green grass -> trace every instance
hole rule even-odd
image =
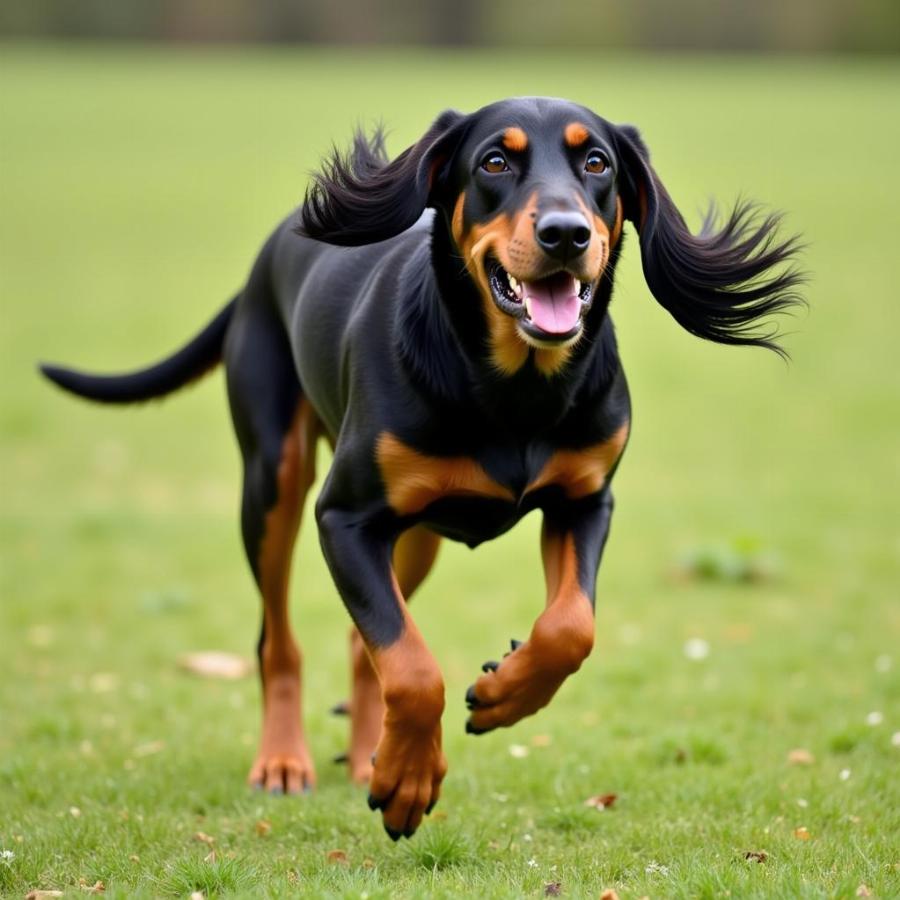
[[[282,50],[193,51],[6,46],[2,54],[0,406],[2,513],[0,520],[0,852],[0,891],[11,896],[104,881],[108,896],[286,895],[342,897],[537,896],[558,882],[563,896],[597,897],[608,886],[624,897],[852,897],[861,883],[879,897],[900,896],[898,749],[890,739],[900,728],[900,555],[897,327],[900,67],[895,62],[562,55]],[[389,122],[395,151],[413,140],[439,110],[521,93],[564,94],[643,128],[663,179],[693,224],[710,196],[730,200],[741,192],[789,210],[788,225],[807,234],[811,311],[790,324],[791,367],[769,354],[709,346],[683,333],[647,295],[633,238],[628,241],[613,308],[636,408],[632,442],[617,479],[618,510],[600,579],[596,652],[547,710],[512,729],[475,739],[464,735],[463,693],[483,662],[526,633],[542,601],[537,518],[476,553],[448,545],[413,609],[447,676],[445,739],[451,769],[436,813],[411,843],[392,844],[332,756],[344,748],[347,724],[326,714],[347,689],[347,619],[323,566],[313,528],[305,529],[297,553],[294,618],[305,652],[305,715],[321,783],[315,796],[284,800],[249,793],[243,781],[254,751],[259,715],[256,683],[192,680],[176,668],[180,653],[210,647],[251,654],[259,610],[237,540],[238,464],[219,374],[164,404],[115,411],[73,402],[39,381],[32,366],[39,357],[106,369],[137,365],[167,352],[205,321],[242,280],[269,227],[297,201],[316,158],[358,120]],[[743,578],[746,550],[777,563],[766,578]],[[614,807],[598,813],[582,801],[603,792],[619,795]],[[812,752],[812,766],[787,764],[795,747]],[[763,864],[744,859],[747,851],[766,851]]]

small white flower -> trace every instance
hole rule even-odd
[[[851,769],[845,768],[840,771],[839,776],[840,780],[845,781],[849,780],[851,776]]]
[[[7,863],[11,863],[15,858],[15,853],[10,850],[2,850],[0,853],[0,860]]]
[[[693,661],[701,661],[707,658],[710,652],[710,645],[704,638],[695,637],[686,641],[683,647],[683,651],[686,658]]]
[[[874,666],[876,672],[884,674],[890,671],[893,665],[893,661],[890,655],[886,654],[881,654],[875,659]]]
[[[536,859],[532,858],[527,861],[527,865],[532,868],[537,867],[538,863],[537,863]]]
[[[528,842],[532,842],[533,838],[531,834],[524,834],[523,837],[523,841]]]
[[[871,711],[866,717],[866,723],[870,726],[874,727],[882,724],[884,719],[883,713],[879,711]]]
[[[807,808],[809,805],[808,801],[804,798],[798,798],[797,803],[798,806],[802,808]]]
[[[898,731],[893,733],[891,740],[892,745],[896,747],[900,747],[900,731]]]
[[[509,752],[512,757],[517,758],[523,758],[529,756],[529,750],[526,746],[518,744],[513,744],[509,746]]]
[[[667,877],[669,873],[669,869],[667,866],[659,864],[652,860],[645,868],[645,874],[658,874]]]

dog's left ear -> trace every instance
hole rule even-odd
[[[355,246],[381,241],[396,235],[413,225],[427,207],[438,202],[448,166],[464,133],[469,117],[450,109],[440,115],[420,140],[389,161],[384,150],[384,134],[379,128],[370,139],[360,130],[355,134],[352,150],[345,155],[336,151],[314,178],[301,209],[297,234],[343,246]]]
[[[619,185],[626,217],[634,223],[639,233],[643,270],[648,286],[656,299],[688,332],[719,343],[763,346],[785,355],[776,340],[778,335],[774,326],[761,332],[752,326],[762,318],[804,302],[796,291],[805,279],[798,269],[786,266],[802,248],[797,237],[782,239],[776,234],[781,217],[777,214],[761,215],[756,204],[740,201],[719,228],[714,207],[709,211],[699,235],[693,235],[650,162],[649,151],[635,128],[626,125],[613,129],[620,162]]]

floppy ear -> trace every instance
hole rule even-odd
[[[625,214],[639,230],[643,270],[648,285],[655,298],[688,332],[719,343],[764,346],[786,357],[776,340],[779,335],[775,326],[760,330],[753,327],[760,319],[804,302],[796,290],[806,279],[797,268],[783,266],[794,259],[801,247],[797,236],[781,239],[777,234],[780,214],[761,215],[755,203],[740,200],[719,228],[714,206],[707,215],[699,235],[693,235],[650,163],[648,151],[637,130],[630,126],[616,128],[616,141],[621,162],[620,182]]]
[[[441,186],[441,179],[463,133],[468,117],[451,109],[441,114],[419,141],[389,161],[384,150],[384,135],[379,127],[370,139],[360,130],[355,133],[352,149],[345,156],[336,150],[315,176],[302,204],[297,234],[343,246],[355,246],[380,241],[395,236],[415,223],[426,207],[435,203]]]

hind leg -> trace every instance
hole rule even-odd
[[[263,600],[263,620],[258,649],[263,698],[263,724],[259,750],[248,777],[250,783],[274,793],[294,793],[314,787],[315,772],[305,739],[301,718],[301,654],[290,625],[288,606],[291,559],[306,494],[315,477],[315,445],[320,430],[316,415],[301,393],[284,336],[277,323],[260,314],[244,316],[234,324],[237,329],[226,348],[229,395],[244,462],[244,483],[242,505],[242,530],[247,556]]]
[[[384,712],[381,688],[358,630],[354,627],[351,632],[351,655],[352,685],[349,709],[351,720],[351,739],[348,757],[350,776],[355,783],[368,784],[372,771],[371,758],[379,739]],[[438,552],[440,537],[422,526],[417,526],[402,534],[395,545],[392,563],[402,596],[408,601],[429,573]]]

